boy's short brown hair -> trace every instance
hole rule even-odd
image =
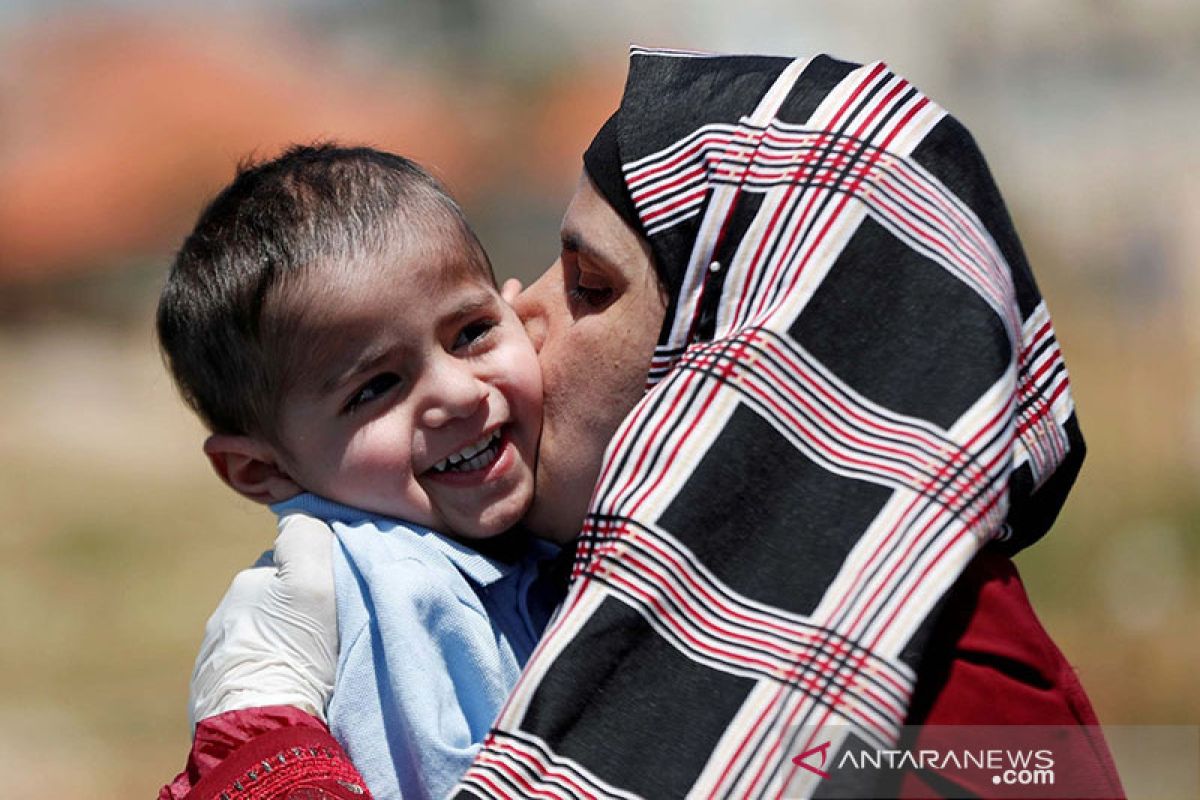
[[[271,161],[241,164],[234,180],[207,205],[173,262],[157,308],[157,332],[164,358],[183,396],[212,432],[277,439],[276,414],[286,383],[289,315],[277,306],[287,303],[285,288],[297,285],[316,266],[344,265],[382,257],[415,234],[447,245],[447,221],[465,251],[463,259],[495,283],[487,257],[457,204],[431,175],[407,158],[369,148],[322,144],[293,147]]]

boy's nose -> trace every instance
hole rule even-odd
[[[469,417],[477,410],[488,394],[488,385],[471,371],[466,364],[456,364],[445,365],[434,374],[430,383],[430,400],[422,414],[422,421],[427,427],[438,428],[454,420]]]

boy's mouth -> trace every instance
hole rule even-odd
[[[479,440],[467,446],[431,467],[429,472],[435,474],[476,471],[491,465],[499,455],[501,439],[501,429],[497,428]]]

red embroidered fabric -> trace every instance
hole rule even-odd
[[[293,707],[274,706],[229,712],[204,720],[199,724],[185,770],[160,790],[158,800],[369,800],[371,796],[348,757],[319,720]]]

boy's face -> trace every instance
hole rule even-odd
[[[290,344],[299,375],[285,393],[280,410],[280,464],[302,488],[343,504],[466,537],[485,537],[502,532],[520,520],[533,498],[535,458],[543,408],[541,378],[536,355],[518,318],[476,266],[468,262],[468,248],[448,245],[386,257],[376,267],[344,272],[316,269],[301,291],[305,296],[300,337]]]

